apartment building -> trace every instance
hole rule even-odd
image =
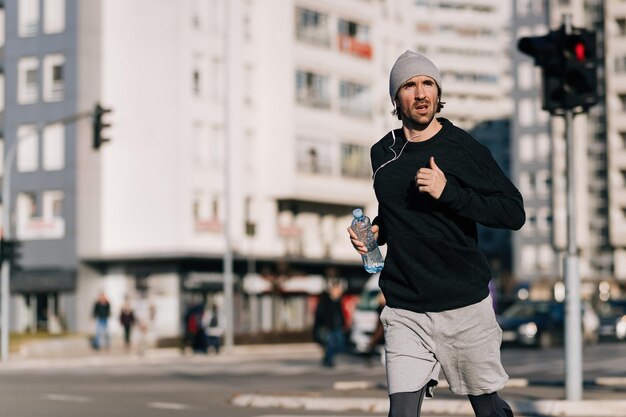
[[[221,306],[225,228],[229,226],[234,260],[237,332],[299,331],[310,325],[310,302],[324,276],[335,273],[347,279],[355,291],[368,279],[345,234],[354,207],[362,207],[373,217],[377,209],[371,185],[369,147],[392,128],[398,127],[387,92],[389,70],[396,57],[408,48],[428,54],[442,70],[444,115],[468,129],[484,121],[505,119],[512,109],[507,95],[511,82],[507,58],[509,12],[507,3],[494,0],[457,1],[287,0],[268,2],[257,0],[190,0],[170,2],[107,0],[16,0],[4,2],[6,37],[2,58],[6,81],[4,117],[5,147],[18,146],[11,187],[16,235],[24,244],[23,273],[36,278],[12,278],[12,326],[17,330],[32,328],[34,315],[42,315],[41,326],[49,326],[53,314],[70,330],[90,331],[91,306],[99,291],[107,292],[115,315],[126,297],[148,314],[155,338],[178,335],[182,311],[195,294]],[[106,134],[112,140],[93,150],[89,114],[96,102],[112,109]],[[45,305],[31,302],[32,293],[49,301]]]

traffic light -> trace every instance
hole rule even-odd
[[[14,240],[10,240],[0,239],[0,257],[2,261],[6,260],[10,261],[11,269],[20,269],[19,262],[22,256],[21,251],[21,242]]]
[[[596,33],[594,32],[582,29],[573,28],[572,33],[566,36],[562,51],[565,58],[565,68],[563,88],[565,95],[565,109],[572,109],[581,105],[585,111],[591,106],[598,102],[597,81]]]
[[[111,139],[103,137],[103,130],[111,126],[110,124],[104,122],[103,119],[104,115],[113,111],[109,108],[104,108],[98,103],[96,103],[93,113],[92,117],[93,137],[93,148],[98,150],[103,143],[108,141]]]
[[[518,43],[518,50],[534,58],[535,64],[542,68],[543,90],[543,108],[553,114],[560,114],[564,110],[572,110],[581,107],[583,112],[598,101],[597,89],[595,32],[579,28],[572,28],[567,34],[564,25],[557,30],[551,31],[546,35],[535,37],[525,37],[520,39]]]

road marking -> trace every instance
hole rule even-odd
[[[93,400],[92,399],[88,397],[76,396],[60,394],[47,394],[46,393],[45,398],[52,401],[64,401],[68,402],[85,403],[90,402]]]
[[[150,402],[152,403],[148,403],[148,407],[153,408],[161,409],[176,410],[185,410],[190,408],[188,405],[179,403],[154,402]]]
[[[609,386],[626,386],[626,378],[622,377],[600,377],[595,379],[595,381],[597,385]]]

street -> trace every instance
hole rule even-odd
[[[201,417],[340,416],[375,416],[387,415],[378,413],[305,411],[296,409],[258,408],[246,408],[233,405],[229,402],[237,394],[292,395],[326,397],[371,397],[386,398],[384,367],[377,361],[369,365],[358,357],[344,357],[334,369],[321,368],[316,352],[309,349],[299,354],[295,346],[291,352],[257,356],[253,354],[194,356],[163,358],[136,358],[126,361],[111,359],[109,364],[106,360],[96,365],[87,361],[56,359],[45,366],[0,367],[0,404],[2,416],[25,417],[131,416],[136,415]],[[540,398],[544,395],[563,396],[563,372],[562,349],[540,350],[507,348],[502,351],[503,362],[512,379],[527,378],[531,386],[505,388],[503,397]],[[626,377],[626,344],[609,343],[585,348],[584,380],[590,384],[600,377]],[[352,382],[357,381],[370,382],[369,390],[336,390],[335,382]],[[458,399],[445,388],[436,390],[436,399]],[[610,388],[613,395],[626,397],[626,386]],[[585,397],[593,397],[599,395],[592,386],[585,386]]]

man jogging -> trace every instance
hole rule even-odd
[[[510,406],[497,395],[508,379],[500,360],[501,330],[496,322],[488,287],[492,275],[486,259],[478,249],[476,222],[491,227],[519,230],[526,220],[521,195],[495,162],[489,150],[445,118],[434,118],[443,107],[441,75],[435,65],[423,55],[407,51],[398,58],[390,73],[389,92],[395,108],[394,113],[402,122],[402,128],[391,131],[371,148],[374,188],[380,209],[372,229],[379,243],[388,245],[385,265],[378,282],[387,301],[380,318],[384,327],[388,388],[390,399],[389,417],[419,417],[424,394],[430,396],[442,369],[453,393],[468,396],[477,417],[513,417]],[[353,246],[361,255],[367,251],[352,230],[348,228]]]

